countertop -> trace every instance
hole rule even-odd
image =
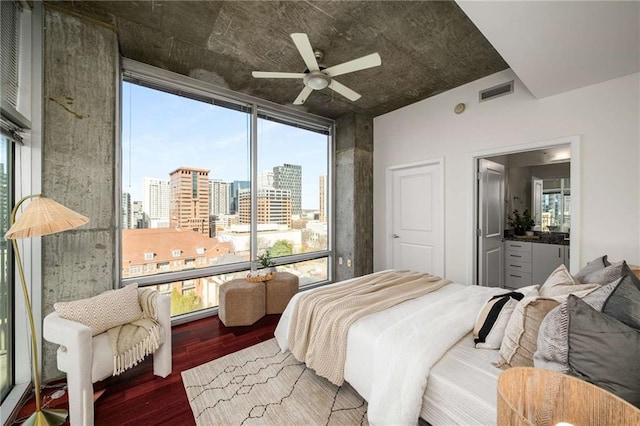
[[[540,232],[533,236],[514,236],[512,235],[503,237],[503,241],[516,241],[536,243],[546,244],[563,245],[570,245],[569,235],[565,233],[544,233]]]

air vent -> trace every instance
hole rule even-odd
[[[479,92],[479,101],[481,102],[493,99],[502,96],[513,93],[514,89],[514,81],[512,81],[505,83],[483,90]]]

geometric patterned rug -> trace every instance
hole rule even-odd
[[[251,347],[182,372],[183,382],[197,425],[367,425],[367,402],[347,383],[339,387],[318,376],[303,363],[298,362],[289,352],[282,354],[274,338]]]

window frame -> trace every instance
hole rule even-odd
[[[16,107],[0,96],[0,107],[1,113],[5,120],[24,130],[21,135],[21,141],[14,143],[13,162],[14,177],[13,186],[14,202],[24,196],[41,192],[42,166],[42,87],[44,8],[41,2],[28,2],[21,0],[15,2],[22,6],[20,21],[19,75],[18,102]],[[20,251],[34,318],[42,318],[42,289],[41,274],[42,248],[40,239],[19,239]],[[4,424],[10,419],[14,419],[25,397],[32,387],[32,363],[14,362],[14,378],[12,390],[0,404],[0,423]],[[13,317],[14,330],[25,330],[28,322],[24,307],[25,302],[21,291],[15,291],[14,284]],[[26,333],[16,332],[13,336],[14,359],[18,360],[31,358],[31,341]],[[38,353],[42,353],[42,321],[35,323]],[[12,264],[14,280],[17,278],[16,265]],[[42,357],[39,364],[38,368],[42,368]]]
[[[305,129],[322,133],[327,135],[327,174],[325,179],[327,227],[327,246],[325,250],[290,255],[274,259],[276,265],[285,265],[327,257],[327,280],[308,285],[313,287],[331,282],[333,277],[334,238],[333,179],[334,174],[335,124],[333,120],[303,112],[254,97],[239,93],[198,80],[126,58],[121,59],[120,91],[123,82],[127,82],[204,102],[227,107],[247,112],[249,116],[251,196],[251,261],[170,272],[155,275],[130,278],[121,278],[121,269],[122,243],[117,244],[116,265],[120,286],[135,282],[140,286],[150,286],[256,269],[257,243],[257,227],[258,139],[258,117]],[[174,323],[194,320],[218,312],[216,307],[205,309],[173,318]],[[117,162],[118,190],[122,195],[122,158]],[[116,220],[120,220],[121,216],[120,195],[116,199]],[[118,132],[118,155],[122,157],[122,133]],[[117,222],[117,231],[121,230],[121,223]],[[120,114],[122,109],[120,104],[119,108]]]

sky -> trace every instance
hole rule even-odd
[[[180,167],[196,167],[210,170],[209,178],[231,182],[235,180],[249,180],[249,143],[251,115],[244,113],[125,82],[123,86],[122,103],[122,191],[131,193],[131,201],[141,201],[143,192],[142,181],[144,177],[168,179],[170,173]],[[258,173],[286,163],[302,165],[302,209],[319,209],[319,175],[327,175],[327,156],[328,136],[270,121],[258,119]]]

